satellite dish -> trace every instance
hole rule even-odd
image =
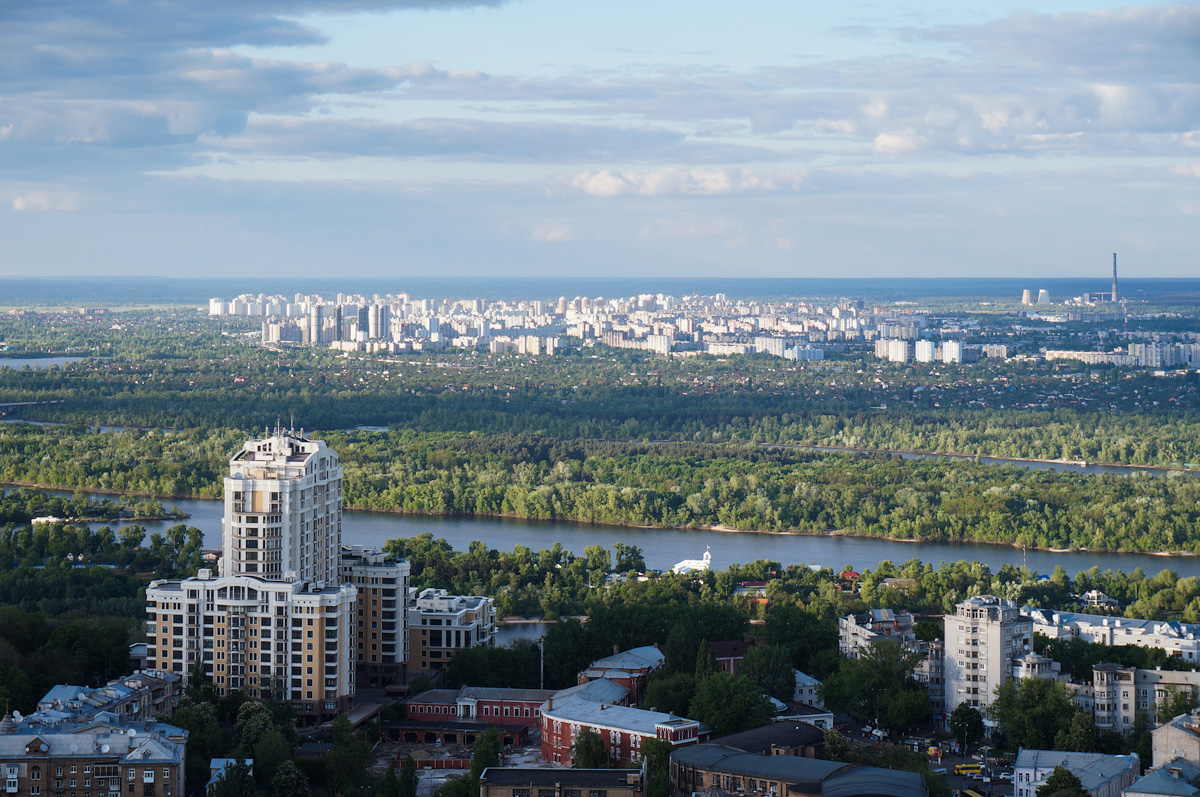
[[[48,751],[48,746],[45,742],[40,745],[40,749],[43,753]]]
[[[101,745],[101,752],[107,754],[110,750],[110,746],[106,743]]]
[[[21,722],[23,718],[20,712],[14,709],[12,712],[13,719],[17,722]]]
[[[135,729],[131,729],[127,732],[129,737],[134,737],[137,735],[137,731]]]
[[[73,743],[69,745],[69,747],[70,751],[74,753],[78,751],[78,745]]]

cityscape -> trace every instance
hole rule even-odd
[[[0,620],[0,797],[1200,797],[1200,117],[1200,3],[1145,1],[738,3],[534,0],[44,0],[5,3],[0,18]]]

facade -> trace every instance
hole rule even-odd
[[[1178,716],[1164,723],[1152,731],[1152,747],[1153,765],[1158,768],[1177,758],[1182,759],[1200,768],[1200,709],[1191,713]]]
[[[872,609],[867,612],[857,615],[848,615],[839,619],[839,652],[848,658],[854,659],[875,640],[893,640],[909,646],[915,643],[915,637],[912,630],[916,620],[910,613],[888,609]]]
[[[408,656],[409,634],[407,602],[410,567],[409,563],[376,551],[366,551],[360,546],[342,547],[339,569],[341,583],[353,585],[356,590],[356,631],[357,686],[371,689],[405,681]]]
[[[916,642],[923,658],[914,672],[914,678],[924,684],[929,696],[930,708],[933,719],[937,720],[946,715],[946,684],[945,661],[945,644],[943,640],[936,639]]]
[[[414,589],[409,591],[408,613],[409,631],[409,660],[412,667],[422,670],[444,669],[457,650],[478,645],[494,645],[496,626],[494,603],[491,598],[479,596],[463,596],[449,595],[445,590],[428,588],[417,594]]]
[[[923,777],[919,774],[788,755],[761,755],[715,744],[703,744],[677,750],[671,756],[669,775],[672,797],[688,797],[712,789],[712,793],[737,794],[749,797],[778,797],[783,794],[798,797],[820,797],[827,794],[831,797],[925,797],[928,791]]]
[[[1013,677],[1014,662],[1032,650],[1032,621],[1020,614],[1015,603],[989,595],[971,597],[956,605],[955,615],[945,617],[945,647],[944,666],[946,686],[945,713],[950,713],[964,702],[976,708],[989,704],[996,688]]]
[[[102,712],[111,718],[122,721],[153,720],[158,714],[172,714],[182,692],[182,678],[178,675],[160,670],[138,670],[131,675],[109,681],[104,687],[91,688],[69,685],[55,685],[38,701],[38,711],[27,719],[50,724],[66,719],[90,719]]]
[[[1078,637],[1090,642],[1114,646],[1127,645],[1161,649],[1169,654],[1191,662],[1200,661],[1200,625],[1169,621],[1141,620],[1082,613],[1053,611],[1026,607],[1021,610],[1033,623],[1033,631],[1053,639]]]
[[[229,462],[229,474],[224,480],[223,553],[220,572],[222,576],[249,575],[280,581],[289,572],[298,580],[329,584],[338,584],[338,562],[341,545],[342,470],[336,453],[328,449],[323,441],[309,439],[300,434],[278,430],[269,437],[247,441]]]
[[[356,620],[356,593],[351,586],[323,586],[307,581],[269,581],[250,576],[212,577],[210,570],[201,570],[199,576],[181,581],[154,581],[147,590],[148,658],[152,665],[191,679],[200,671],[208,675],[221,695],[240,689],[251,698],[289,699],[300,716],[324,721],[348,710],[354,691],[356,663],[351,642]]]
[[[1034,797],[1038,788],[1053,772],[1056,767],[1063,766],[1079,778],[1083,788],[1092,797],[1117,797],[1140,777],[1140,763],[1137,755],[1113,755],[1045,750],[1022,749],[1018,754],[1014,768],[1014,797]]]
[[[598,659],[578,675],[578,683],[582,684],[592,680],[603,679],[615,682],[629,691],[628,703],[635,704],[641,701],[651,674],[662,666],[665,660],[663,652],[651,645],[631,649],[627,651],[614,651],[613,655]]]
[[[815,678],[798,670],[793,670],[795,687],[792,700],[804,703],[817,708],[824,708],[824,700],[820,693],[821,682]]]
[[[555,694],[553,690],[480,687],[464,687],[458,690],[434,689],[418,694],[405,701],[409,720],[444,721],[449,718],[495,725],[523,725],[533,728],[540,724],[542,705]]]
[[[640,771],[613,769],[560,769],[490,767],[483,771],[479,781],[479,797],[642,797],[643,785]]]
[[[0,723],[0,775],[4,776],[4,794],[14,797],[36,797],[52,794],[59,797],[181,797],[185,792],[185,749],[187,732],[175,727],[156,723],[65,722],[52,726],[5,717]]]
[[[649,737],[668,741],[677,747],[695,744],[706,738],[705,729],[697,721],[665,713],[594,701],[579,692],[565,697],[552,696],[542,708],[541,726],[542,758],[548,762],[570,766],[573,760],[571,748],[581,730],[589,729],[600,735],[614,767],[625,767],[640,760],[641,743]]]

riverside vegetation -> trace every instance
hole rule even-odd
[[[1200,462],[1200,383],[1075,365],[1007,362],[899,367],[854,355],[803,365],[768,357],[666,359],[635,351],[574,348],[552,358],[489,357],[479,353],[350,356],[314,349],[267,351],[254,344],[258,327],[240,318],[216,324],[190,310],[117,314],[97,324],[76,317],[0,318],[0,332],[12,353],[71,352],[103,357],[40,371],[0,369],[0,402],[45,401],[25,411],[30,418],[66,426],[0,425],[0,481],[172,496],[218,496],[229,453],[265,426],[291,422],[318,432],[342,456],[347,504],[358,508],[400,512],[566,519],[637,526],[710,527],[766,531],[839,532],[904,539],[980,541],[1049,548],[1200,552],[1200,480],[1175,471],[1166,478],[1082,475],[980,465],[968,460],[902,461],[894,458],[770,448],[763,445],[817,445],[942,450],[966,454],[1061,458],[1157,465]],[[391,427],[387,432],[352,431],[361,423]]]

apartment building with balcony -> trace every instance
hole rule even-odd
[[[1014,677],[1014,664],[1032,649],[1032,620],[1021,615],[1016,604],[990,595],[971,597],[955,606],[955,614],[945,617],[945,640],[944,667],[946,691],[945,713],[951,713],[963,703],[979,708],[990,704],[997,687]]]
[[[442,589],[427,588],[418,592],[414,589],[409,590],[408,614],[409,630],[409,661],[412,668],[423,670],[444,669],[458,650],[479,645],[494,645],[496,632],[496,619],[493,599],[487,597],[451,595]]]
[[[407,668],[409,639],[409,624],[408,603],[410,567],[408,562],[377,551],[364,550],[361,546],[342,547],[340,563],[340,579],[343,584],[353,585],[356,590],[355,644],[357,664],[357,686],[375,688],[404,682]]]

